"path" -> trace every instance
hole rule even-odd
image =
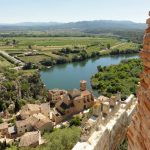
[[[14,57],[3,51],[0,51],[0,55],[11,62],[17,65],[18,64],[22,66],[26,65],[25,64],[25,63],[19,60]]]

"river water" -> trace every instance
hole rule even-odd
[[[79,89],[79,84],[80,80],[86,80],[87,82],[87,88],[90,90],[92,90],[95,96],[99,96],[98,95],[97,91],[93,91],[90,84],[90,80],[91,76],[97,72],[97,66],[99,65],[103,66],[107,66],[120,63],[120,61],[127,59],[133,58],[137,58],[139,57],[138,54],[132,54],[128,55],[110,56],[105,56],[97,58],[93,58],[80,62],[75,62],[67,64],[57,65],[54,67],[46,70],[42,70],[40,73],[42,81],[43,81],[46,86],[47,89],[52,89],[56,88],[63,89],[67,89],[65,90],[77,88]]]

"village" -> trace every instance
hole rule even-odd
[[[26,147],[30,146],[35,147],[44,143],[45,142],[41,135],[45,132],[49,132],[53,130],[53,128],[60,128],[63,123],[65,124],[69,120],[75,115],[80,114],[78,115],[82,116],[91,110],[92,110],[91,118],[85,121],[85,125],[83,128],[81,125],[82,133],[81,139],[84,141],[90,136],[92,127],[96,121],[100,118],[107,118],[107,116],[119,107],[121,102],[121,93],[119,92],[114,95],[110,98],[102,96],[102,95],[97,98],[94,97],[91,91],[88,90],[86,86],[87,82],[83,80],[80,83],[80,89],[75,89],[66,91],[66,90],[53,89],[48,91],[48,100],[46,103],[36,104],[27,104],[23,106],[19,112],[15,115],[17,119],[16,119],[15,123],[9,123],[10,117],[4,114],[5,118],[3,118],[3,123],[0,124],[0,142],[6,142],[7,144],[11,144],[14,142],[18,142],[20,147]],[[130,102],[127,100],[126,104]]]

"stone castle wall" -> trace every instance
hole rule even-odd
[[[128,126],[131,120],[131,117],[135,111],[137,102],[133,95],[132,95],[122,104],[120,104],[118,111],[115,113],[113,117],[111,117],[107,124],[100,124],[100,122],[97,126],[97,128],[86,142],[78,142],[73,149],[74,150],[113,150],[117,149],[118,145],[120,145],[125,138],[126,136]]]
[[[150,17],[147,21],[148,27],[145,31],[144,39],[144,43],[143,49],[140,54],[144,67],[144,71],[140,74],[141,80],[138,92],[138,100],[137,111],[133,118],[128,130],[128,150],[150,150]],[[150,13],[149,14],[150,16]]]

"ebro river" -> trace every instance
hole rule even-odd
[[[97,58],[93,58],[85,60],[85,61],[69,63],[70,64],[65,64],[57,65],[49,69],[43,70],[40,72],[41,78],[47,89],[52,89],[56,88],[61,89],[65,89],[67,90],[76,88],[79,89],[79,84],[80,80],[86,80],[87,82],[87,88],[90,90],[92,90],[95,96],[99,96],[98,95],[97,91],[93,91],[91,86],[90,83],[91,76],[97,72],[97,66],[101,65],[102,66],[107,66],[115,64],[118,64],[123,60],[134,58],[139,58],[139,55],[137,54],[131,54],[129,55],[123,55],[109,56],[105,56]]]

